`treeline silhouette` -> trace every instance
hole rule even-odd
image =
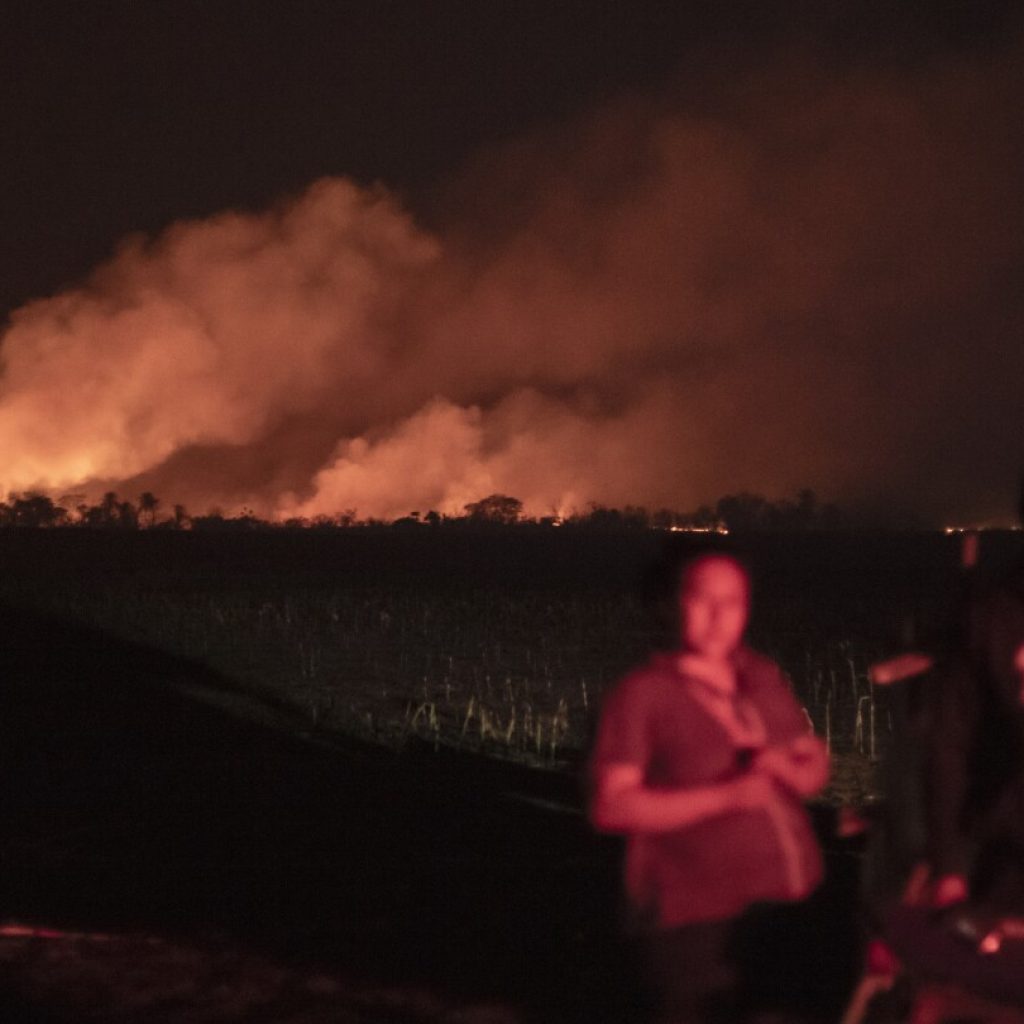
[[[36,491],[10,495],[0,506],[0,528],[59,528],[117,530],[243,530],[389,528],[395,529],[477,527],[572,527],[598,529],[648,529],[706,531],[776,531],[833,530],[847,525],[835,504],[820,502],[813,490],[803,488],[794,499],[770,500],[761,495],[744,492],[723,496],[713,505],[703,505],[691,513],[664,508],[654,511],[632,504],[619,509],[592,503],[586,511],[532,518],[524,515],[522,500],[503,494],[493,494],[464,506],[462,515],[443,515],[435,510],[416,511],[392,521],[369,518],[360,519],[353,508],[339,514],[272,521],[261,519],[248,508],[233,516],[214,508],[202,515],[193,515],[181,504],[166,505],[152,492],[143,492],[134,503],[109,491],[96,504],[90,504],[80,495],[66,495],[57,499]]]

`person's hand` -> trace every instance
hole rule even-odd
[[[753,762],[753,768],[757,771],[765,774],[780,784],[790,789],[797,789],[797,780],[801,771],[813,755],[810,745],[802,742],[802,737],[785,746],[766,747],[756,755]],[[813,738],[809,742],[813,744]]]
[[[744,810],[759,809],[766,807],[771,801],[775,795],[775,784],[771,776],[761,771],[753,770],[741,776],[732,783],[732,804],[735,808]]]
[[[763,774],[785,784],[792,770],[793,764],[790,749],[776,746],[763,748],[753,758],[752,766],[755,772]]]
[[[764,773],[791,792],[804,798],[820,790],[827,780],[828,772],[828,756],[821,741],[812,735],[796,737],[784,745],[767,747],[758,753],[753,760],[753,770]]]
[[[935,882],[932,888],[930,901],[933,907],[942,908],[965,902],[968,897],[968,888],[966,878],[960,874],[948,874],[939,877]]]

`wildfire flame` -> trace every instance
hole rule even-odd
[[[978,449],[1002,451],[992,424],[1019,422],[1020,347],[1005,345],[1005,326],[1020,314],[1016,287],[997,292],[991,282],[1015,280],[1021,255],[1019,170],[1000,110],[1015,109],[1019,62],[1016,44],[987,65],[921,66],[897,79],[867,68],[833,79],[791,60],[720,85],[719,113],[697,116],[682,103],[637,99],[616,102],[549,137],[515,142],[475,159],[452,188],[451,210],[428,232],[388,191],[328,178],[263,213],[232,213],[172,226],[152,241],[130,239],[82,285],[16,310],[0,343],[0,492],[157,493],[168,502],[283,518],[347,512],[389,519],[428,509],[451,514],[490,493],[514,494],[532,517],[629,505],[688,510],[727,492],[792,493],[808,485],[830,498],[911,493],[919,505],[979,515],[1007,493],[1004,460],[978,458]],[[913,401],[889,383],[914,381]],[[941,438],[933,424],[958,419]]]

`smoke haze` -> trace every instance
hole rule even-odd
[[[776,498],[806,485],[846,506],[912,509],[926,516],[1008,517],[1024,455],[1021,156],[1020,110],[1022,48],[1018,40],[984,65],[953,57],[911,70],[854,69],[825,73],[806,52],[727,80],[704,76],[696,102],[692,79],[673,96],[620,98],[584,119],[480,154],[450,185],[429,230],[388,191],[325,178],[272,210],[176,224],[154,240],[131,239],[83,285],[18,309],[0,343],[0,491],[156,493],[166,500],[283,517],[342,513],[394,518],[414,510],[452,513],[493,491],[520,497],[528,513],[543,515],[597,504],[687,508],[745,488]]]

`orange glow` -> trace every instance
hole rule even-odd
[[[686,526],[675,525],[668,528],[669,532],[700,534],[713,534],[726,535],[730,532],[724,524],[720,523],[714,526],[708,527]]]
[[[978,138],[1005,139],[1005,90],[1016,78],[1019,47],[989,68],[924,66],[895,81],[774,66],[721,85],[742,98],[745,119],[693,117],[669,103],[623,99],[559,127],[559,139],[515,140],[466,166],[446,219],[429,231],[383,187],[367,189],[343,178],[322,179],[272,209],[173,224],[154,239],[130,238],[80,286],[16,309],[0,341],[0,492],[156,493],[166,502],[280,519],[347,514],[390,520],[429,510],[451,515],[490,493],[516,496],[531,519],[589,506],[688,509],[741,490],[773,497],[812,486],[826,501],[897,494],[973,520],[994,505],[1008,471],[976,452],[997,450],[974,421],[949,422],[975,383],[986,404],[968,411],[981,424],[1018,422],[1020,355],[991,324],[1013,322],[991,282],[1009,280],[1020,240],[1008,227],[1020,198],[1012,145],[979,149]],[[939,421],[964,441],[938,459],[933,425]],[[971,335],[971,346],[933,336],[934,311],[941,308],[950,338]],[[915,379],[913,402],[888,384]]]

